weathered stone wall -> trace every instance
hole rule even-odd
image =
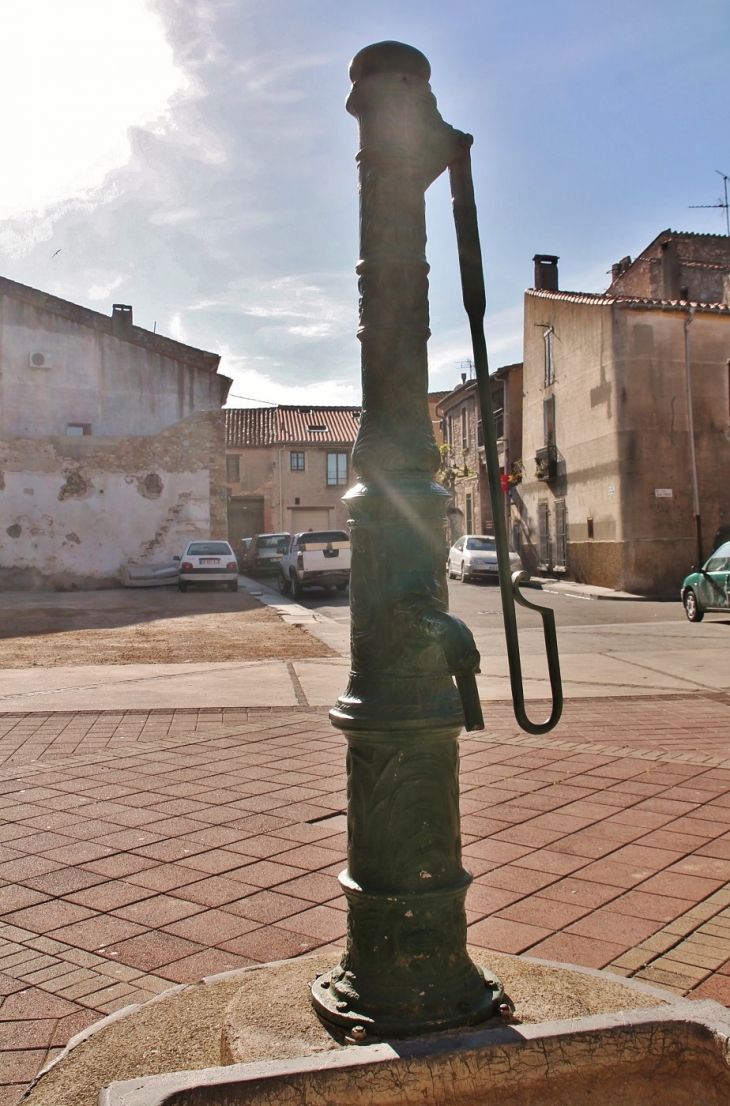
[[[730,253],[727,237],[723,235],[677,234],[667,230],[661,234],[641,252],[631,265],[612,282],[609,290],[611,294],[661,300],[689,299],[694,302],[717,303],[726,301],[726,279],[730,269]]]
[[[125,561],[156,563],[180,554],[185,542],[196,537],[227,537],[227,529],[223,411],[194,414],[156,435],[91,437],[14,437],[0,442],[0,588],[33,587],[102,587],[119,585],[120,564]]]

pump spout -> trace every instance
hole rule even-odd
[[[480,671],[480,655],[471,632],[463,621],[436,607],[430,607],[420,613],[419,619],[422,629],[440,645],[450,674],[454,676],[461,701],[466,730],[471,731],[484,729],[484,721],[475,677]]]

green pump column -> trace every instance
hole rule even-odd
[[[400,1035],[475,1023],[491,1015],[502,996],[501,984],[473,964],[466,951],[465,895],[472,877],[462,867],[459,811],[458,736],[466,720],[467,729],[483,728],[474,675],[480,659],[470,632],[462,622],[448,615],[445,572],[447,492],[433,479],[440,461],[427,402],[428,266],[425,257],[425,190],[460,152],[466,137],[442,121],[429,85],[430,65],[421,52],[400,43],[387,42],[364,48],[351,63],[352,91],[346,107],[360,123],[361,259],[359,263],[363,412],[352,461],[360,482],[347,494],[352,536],[351,603],[352,664],[349,685],[329,715],[348,740],[348,868],[339,878],[348,902],[348,945],[339,966],[313,984],[313,1003],[322,1017],[343,1027],[362,1026],[370,1036]]]

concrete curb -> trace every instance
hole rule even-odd
[[[286,624],[301,628],[326,644],[341,656],[349,657],[349,628],[326,615],[309,609],[290,598],[281,595],[271,586],[245,576],[239,576],[239,585],[262,604],[275,610]]]
[[[584,585],[567,581],[544,578],[538,578],[532,582],[537,584],[543,592],[588,600],[597,600],[619,602],[675,602],[679,604],[680,600],[678,595],[641,595],[601,587],[593,585]]]

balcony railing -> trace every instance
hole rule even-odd
[[[551,444],[537,450],[535,456],[536,472],[535,474],[538,480],[549,481],[557,478],[558,461],[558,455],[556,446]]]

